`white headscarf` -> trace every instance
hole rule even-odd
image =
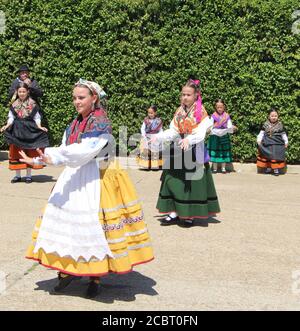
[[[76,86],[81,85],[85,86],[91,91],[93,95],[97,95],[97,97],[98,97],[96,102],[95,107],[99,107],[101,105],[105,105],[105,100],[107,96],[107,95],[101,86],[95,82],[86,80],[81,78],[80,78],[78,82],[74,85]]]

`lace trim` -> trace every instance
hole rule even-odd
[[[70,253],[70,246],[68,245],[55,242],[51,242],[50,240],[41,240],[40,244],[36,244],[33,252],[38,254],[39,249],[43,249],[46,254],[53,254],[58,256],[62,258],[70,258],[76,261],[79,261],[79,259],[83,259],[88,262],[93,258],[101,261],[108,255],[110,256],[109,252],[107,252],[102,246],[87,248],[86,246],[76,247],[72,247],[72,251]]]

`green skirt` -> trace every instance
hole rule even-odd
[[[219,204],[209,164],[207,164],[198,167],[197,171],[192,174],[180,169],[174,170],[172,169],[164,170],[161,178],[162,182],[159,195],[158,201],[156,206],[160,213],[168,213],[175,211],[180,218],[207,218],[214,215],[220,211]]]
[[[227,134],[221,137],[219,137],[215,135],[210,135],[209,138],[208,142],[207,147],[211,162],[218,163],[228,163],[232,162],[231,144],[230,140],[230,136],[227,132]]]

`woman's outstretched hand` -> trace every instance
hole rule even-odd
[[[23,157],[20,160],[20,161],[28,164],[33,165],[34,161],[33,163],[33,158],[28,157],[24,151],[22,149],[20,152],[19,150],[19,154]]]
[[[48,164],[53,164],[51,159],[48,155],[47,157],[39,148],[35,150],[38,152],[40,161],[45,163]],[[34,163],[34,159],[27,156],[25,152],[23,150],[18,153],[23,157],[19,160],[22,162],[24,162],[28,164],[33,165]]]

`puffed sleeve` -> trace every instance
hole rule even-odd
[[[257,138],[257,143],[260,144],[264,136],[264,130],[261,130],[258,135]]]
[[[13,114],[11,110],[9,110],[7,124],[10,125],[14,122],[14,118]]]
[[[285,144],[287,145],[288,143],[288,138],[286,133],[284,131],[282,134],[282,139],[283,139]]]
[[[78,167],[88,163],[90,161],[95,158],[108,142],[112,139],[108,133],[99,137],[95,137],[87,138],[82,139],[81,143],[76,143],[69,145],[65,145],[65,136],[64,134],[63,143],[58,147],[54,147],[46,148],[44,154],[50,157],[53,163],[53,165],[58,166],[63,165],[71,167]]]
[[[195,132],[196,133],[191,134],[186,137],[188,140],[190,145],[193,145],[201,142],[204,141],[207,131],[207,130],[211,128],[213,124],[210,118],[208,116],[204,119],[203,119],[196,129]]]
[[[40,126],[41,124],[41,116],[39,112],[35,112],[37,113],[33,116],[35,117],[33,118],[37,126]]]
[[[229,119],[227,123],[227,128],[222,129],[218,128],[212,128],[210,135],[211,133],[211,135],[215,135],[221,137],[227,134],[228,133],[232,134],[233,132],[233,128],[232,121]]]
[[[162,130],[156,134],[157,139],[161,142],[168,142],[173,141],[176,139],[174,138],[181,137],[175,128],[174,122],[174,118],[170,124],[169,129],[162,131],[164,130]]]
[[[144,121],[141,127],[141,134],[144,138],[146,135],[145,127],[146,128]]]

